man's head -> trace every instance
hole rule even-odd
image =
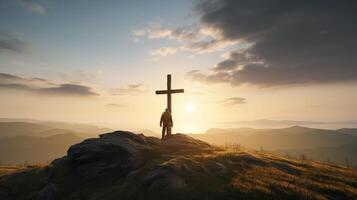
[[[168,109],[166,107],[165,112],[168,112]]]

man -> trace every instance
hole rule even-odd
[[[169,137],[171,134],[171,128],[173,125],[172,117],[170,112],[169,112],[167,108],[162,114],[161,116],[160,123],[160,127],[162,127],[162,140],[166,139],[165,138],[165,130],[166,132],[166,137]]]

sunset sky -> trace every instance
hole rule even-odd
[[[185,88],[185,94],[173,94],[174,132],[199,132],[214,127],[236,127],[235,121],[263,119],[315,121],[357,121],[357,3],[350,1],[317,0],[287,1],[205,0],[201,1],[189,0],[120,0],[79,0],[75,1],[65,0],[0,0],[0,118],[29,118],[47,120],[93,123],[112,128],[137,130],[144,129],[158,130],[160,116],[166,106],[166,96],[155,94],[155,90],[166,88],[166,74],[172,74],[172,88]]]

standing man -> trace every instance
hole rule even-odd
[[[172,115],[171,114],[167,108],[162,114],[161,116],[160,123],[160,127],[162,127],[162,140],[166,139],[165,138],[165,130],[166,132],[166,138],[170,136],[171,134],[171,128],[173,125]]]

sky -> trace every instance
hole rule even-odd
[[[334,0],[296,1],[272,0],[266,1],[248,0],[106,0],[102,1],[94,0],[0,0],[0,118],[31,118],[45,120],[91,123],[112,128],[136,130],[146,129],[159,130],[160,115],[166,107],[166,96],[155,95],[155,90],[166,89],[166,74],[172,74],[172,88],[185,89],[185,93],[173,95],[174,132],[201,132],[212,127],[227,128],[237,127],[237,122],[262,119],[340,122],[357,121],[357,37],[357,3],[351,0],[341,1]]]

